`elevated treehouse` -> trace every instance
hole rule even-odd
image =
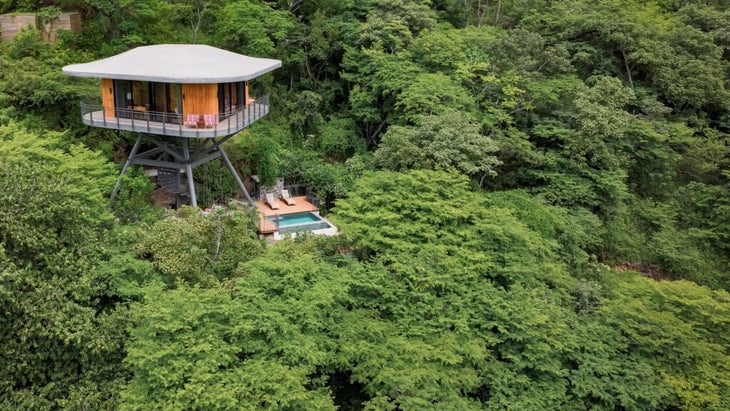
[[[135,164],[154,167],[164,173],[178,175],[183,170],[186,176],[191,205],[197,206],[193,174],[193,168],[220,157],[226,164],[247,200],[253,203],[242,181],[220,145],[238,132],[269,112],[269,95],[252,97],[249,88],[249,81],[282,66],[279,60],[250,57],[203,45],[157,45],[140,47],[112,57],[88,63],[67,66],[62,69],[69,76],[101,78],[101,102],[81,102],[82,121],[89,126],[138,132],[138,136],[111,196],[115,197],[118,192],[123,176],[130,165]]]

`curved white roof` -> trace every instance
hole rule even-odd
[[[70,65],[63,67],[63,73],[70,76],[176,83],[217,83],[245,81],[258,77],[281,66],[281,61],[272,59],[250,57],[205,45],[165,44],[139,47],[111,57],[87,63]]]

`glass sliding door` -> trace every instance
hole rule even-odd
[[[234,83],[220,83],[218,86],[218,92],[219,112],[222,118],[228,117],[237,110],[243,107],[244,104],[243,99],[243,82],[238,82]]]
[[[133,102],[132,82],[127,80],[114,80],[114,90],[115,112],[116,117],[128,118],[131,117],[131,113]]]
[[[150,83],[151,91],[150,107],[152,111],[151,118],[155,121],[179,124],[182,112],[181,85],[168,83]]]
[[[177,124],[181,124],[182,112],[182,91],[181,84],[168,84],[168,112],[174,114],[171,118],[173,123]]]
[[[237,109],[240,109],[244,107],[246,103],[245,101],[244,82],[239,82],[234,84],[236,84],[236,101]]]
[[[133,92],[132,90],[133,102],[134,100],[133,108],[138,111],[149,110],[151,102],[150,83],[145,81],[133,81],[132,84]]]
[[[123,118],[128,118],[149,119],[155,121],[180,124],[182,115],[182,89],[181,84],[161,83],[146,82],[142,81],[114,80],[114,99],[116,116]]]
[[[151,107],[152,111],[165,113],[168,112],[169,103],[167,95],[168,95],[168,84],[164,83],[152,83],[152,96]]]

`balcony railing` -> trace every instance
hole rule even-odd
[[[146,133],[151,134],[192,138],[208,138],[232,135],[269,113],[269,94],[250,101],[249,105],[236,110],[218,113],[197,113],[193,115],[201,120],[194,122],[180,114],[145,110],[125,109],[115,109],[113,113],[109,113],[99,102],[80,102],[82,121],[89,126]]]

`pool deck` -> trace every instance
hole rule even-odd
[[[293,197],[296,204],[289,206],[283,200],[277,199],[280,209],[272,209],[263,201],[255,201],[259,214],[259,228],[258,230],[260,234],[269,234],[279,231],[275,224],[269,221],[266,217],[280,215],[284,215],[308,212],[314,212],[318,211],[318,208],[312,204],[306,201],[306,196]]]

